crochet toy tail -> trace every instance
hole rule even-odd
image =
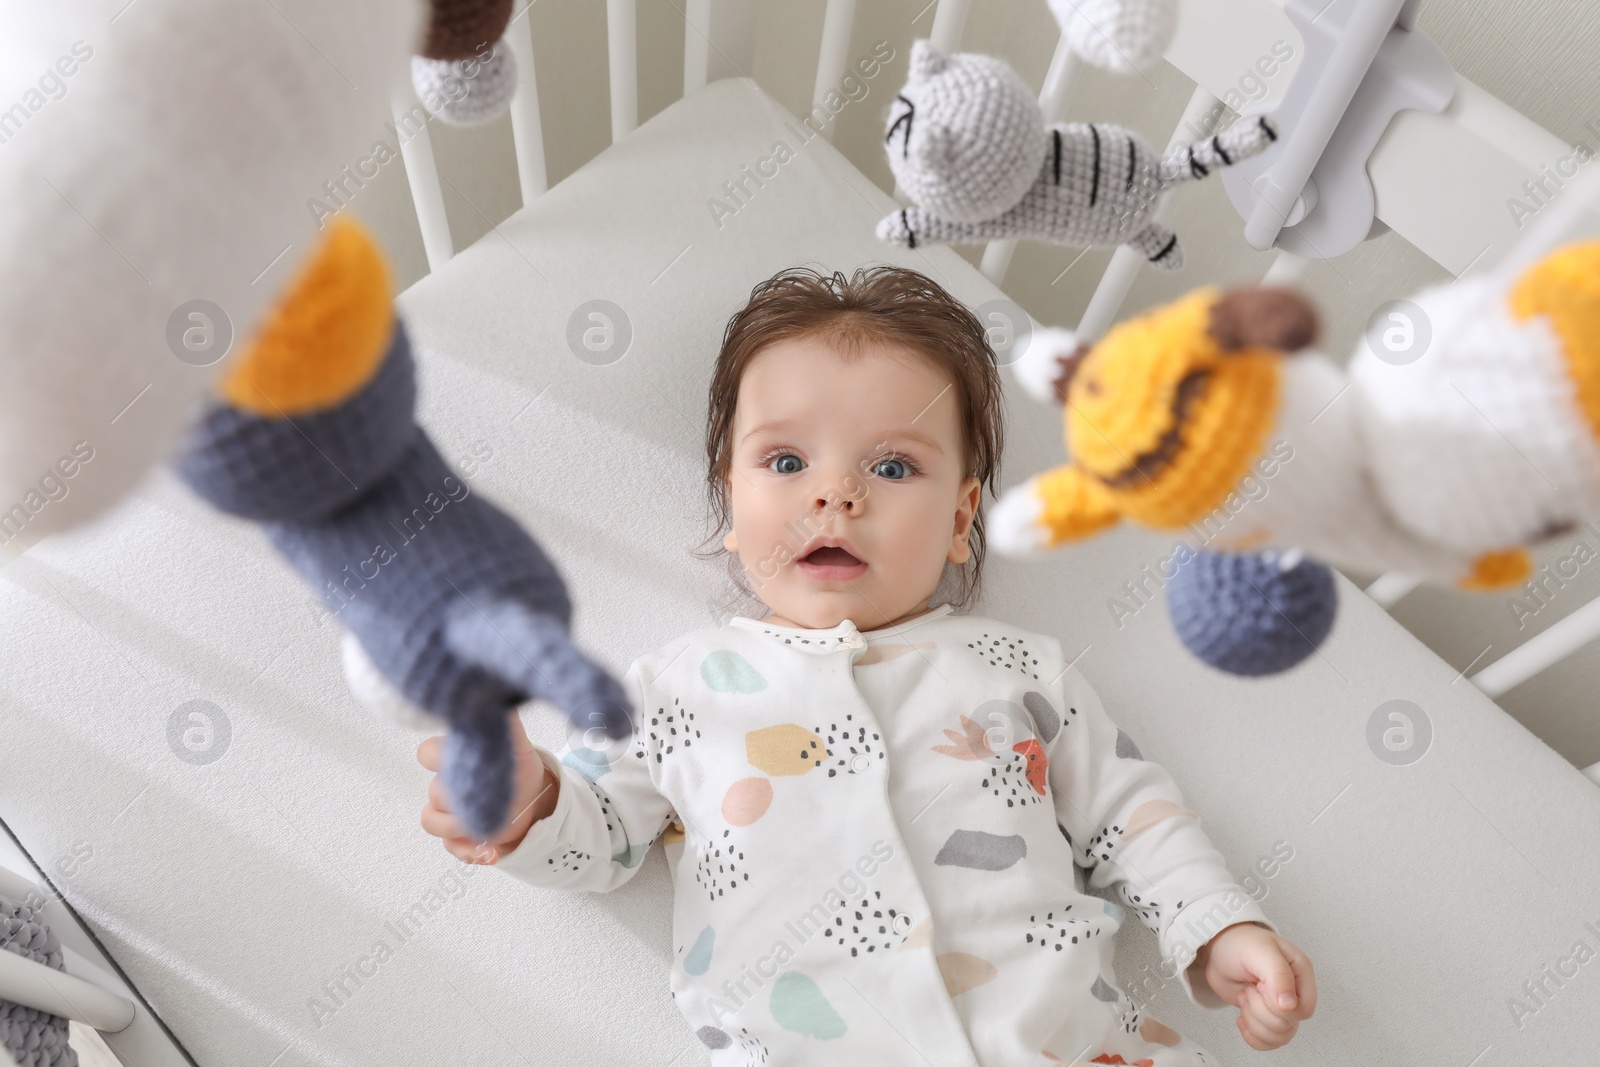
[[[1177,145],[1168,152],[1159,165],[1158,172],[1163,189],[1187,181],[1202,179],[1218,169],[1235,164],[1265,151],[1279,136],[1276,124],[1263,114],[1252,119],[1242,119],[1206,141],[1191,145]]]
[[[547,700],[561,710],[578,730],[600,729],[612,740],[628,737],[633,729],[630,706],[619,684],[574,647],[563,622],[516,600],[497,598],[462,599],[449,607],[443,635],[446,646],[461,659],[481,667],[534,698]],[[485,838],[505,822],[511,797],[514,758],[506,736],[503,713],[478,714],[452,717],[452,728],[445,743],[442,773],[463,824]]]
[[[515,762],[504,712],[487,712],[480,709],[469,715],[455,716],[444,739],[440,773],[458,818],[466,830],[479,840],[489,840],[516,814],[509,811],[513,795]]]

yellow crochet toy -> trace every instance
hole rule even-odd
[[[1007,492],[988,519],[998,551],[1021,555],[1092,535],[1123,520],[1184,534],[1185,541],[1214,550],[1301,549],[1326,562],[1366,573],[1395,571],[1476,590],[1515,585],[1532,572],[1527,547],[1600,516],[1600,241],[1558,248],[1506,285],[1493,276],[1424,290],[1412,299],[1431,329],[1431,342],[1419,356],[1387,362],[1364,343],[1346,370],[1306,348],[1317,336],[1317,315],[1300,295],[1285,289],[1202,290],[1118,326],[1092,347],[1061,330],[1039,330],[1016,371],[1031,393],[1063,403],[1069,462]]]

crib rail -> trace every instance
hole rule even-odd
[[[7,951],[0,951],[0,1000],[6,1000],[82,1023],[105,1032],[116,1032],[127,1028],[134,1020],[136,1010],[132,1001],[77,977]],[[49,899],[44,889],[0,864],[0,896],[18,902]]]
[[[1520,233],[1504,205],[1505,194],[1570,152],[1570,146],[1473,83],[1459,76],[1456,98],[1443,114],[1402,111],[1381,140],[1369,163],[1380,220],[1455,275],[1490,269],[1516,246]],[[1182,0],[1188,6],[1167,60],[1197,84],[1171,141],[1177,143],[1208,124],[1237,76],[1280,39],[1298,40],[1298,32],[1278,4],[1265,0]],[[695,93],[710,80],[750,70],[755,5],[735,0],[685,0],[684,95]],[[1574,613],[1471,677],[1484,692],[1497,697],[1600,638],[1599,600]],[[520,81],[510,111],[524,205],[546,191],[547,181],[529,19],[526,7],[507,31]],[[636,0],[606,0],[612,140],[623,138],[638,125]],[[401,149],[431,270],[439,269],[454,254],[426,123]],[[1116,250],[1077,326],[1081,337],[1099,337],[1113,324],[1144,261],[1126,247]],[[813,99],[819,99],[843,75],[857,0],[828,0],[824,13]],[[1050,121],[1064,115],[1078,71],[1077,60],[1063,42],[1058,42],[1039,96]],[[943,51],[959,50],[971,0],[937,0],[929,37]],[[1405,575],[1384,575],[1366,590],[1379,604],[1390,608],[1420,584]],[[996,285],[1003,283],[1016,243],[998,240],[985,247],[981,269]],[[1264,278],[1268,283],[1292,281],[1305,265],[1298,257],[1280,251]],[[397,118],[418,106],[409,91],[394,100]],[[1447,189],[1429,176],[1446,166],[1453,176]],[[1586,772],[1600,782],[1600,763]]]

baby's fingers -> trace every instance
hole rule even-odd
[[[471,842],[476,841],[454,814],[430,804],[423,808],[420,822],[423,829],[430,835],[446,839],[459,838]]]
[[[1288,1019],[1277,1009],[1268,1004],[1257,986],[1246,986],[1242,994],[1243,1000],[1241,1011],[1242,1030],[1248,1045],[1259,1050],[1268,1050],[1280,1047],[1292,1037],[1297,1025],[1293,1020]]]
[[[436,735],[424,739],[419,745],[416,752],[417,761],[426,769],[437,773],[440,769],[443,735]]]

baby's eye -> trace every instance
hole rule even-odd
[[[873,469],[873,473],[877,476],[886,478],[890,480],[903,480],[916,472],[914,467],[905,459],[898,457],[887,457],[877,462]]]
[[[782,453],[763,461],[777,473],[786,474],[798,473],[804,466],[803,461],[797,456],[791,453]]]

